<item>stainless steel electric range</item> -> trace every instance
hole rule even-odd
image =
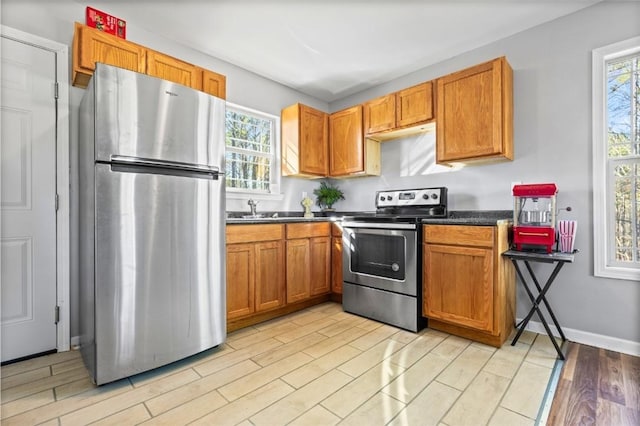
[[[378,191],[376,195],[376,213],[344,217],[343,225],[343,307],[346,311],[415,332],[427,325],[421,314],[422,300],[422,227],[420,223],[424,218],[447,218],[447,187]]]

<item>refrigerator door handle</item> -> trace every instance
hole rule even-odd
[[[137,172],[151,172],[155,169],[156,173],[161,170],[166,171],[166,174],[181,174],[206,175],[216,181],[221,174],[218,167],[205,165],[193,164],[171,161],[142,158],[124,156],[112,155],[110,164],[113,170]]]

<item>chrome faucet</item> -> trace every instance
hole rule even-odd
[[[254,199],[249,199],[248,202],[249,207],[250,205],[251,210],[251,214],[252,216],[256,216],[256,207],[258,203],[259,202],[252,200]]]

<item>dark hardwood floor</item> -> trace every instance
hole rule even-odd
[[[577,425],[636,426],[640,425],[640,358],[576,343],[569,343],[567,358],[562,370],[546,425],[552,426]]]

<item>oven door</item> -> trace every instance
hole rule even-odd
[[[417,273],[417,228],[416,224],[400,223],[377,223],[345,222],[343,226],[343,278],[346,282],[412,296],[418,296]]]

